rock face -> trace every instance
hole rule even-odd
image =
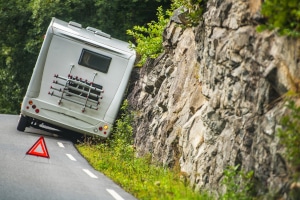
[[[220,183],[224,170],[227,166],[240,164],[245,171],[253,170],[258,184],[256,184],[259,194],[263,194],[269,191],[279,191],[287,182],[289,170],[287,164],[282,155],[284,149],[279,145],[276,130],[279,126],[278,122],[285,111],[281,97],[289,90],[299,91],[300,84],[300,42],[296,40],[278,36],[272,32],[256,33],[256,26],[261,19],[259,12],[260,6],[260,1],[254,0],[208,0],[206,11],[198,26],[193,28],[182,28],[182,15],[174,15],[164,32],[164,46],[165,52],[158,58],[154,60],[149,60],[139,72],[139,76],[129,96],[130,104],[136,112],[135,131],[135,145],[139,155],[143,155],[150,152],[153,156],[153,160],[168,166],[179,164],[183,173],[197,190],[208,188],[215,191],[220,190]]]

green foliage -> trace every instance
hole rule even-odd
[[[236,166],[230,166],[225,170],[224,171],[224,180],[223,178],[222,183],[226,188],[226,192],[219,198],[222,200],[249,200],[253,199],[251,193],[253,190],[253,178],[254,172],[252,171],[246,173],[246,172],[239,170],[240,166],[238,165]]]
[[[113,131],[113,137],[111,141],[110,139],[110,147],[114,149],[117,156],[123,159],[130,160],[132,160],[134,153],[132,143],[133,145],[133,136],[132,134],[133,130],[132,126],[133,114],[129,111],[128,106],[128,102],[129,101],[125,100],[121,108],[121,114],[120,118],[116,121],[116,125]]]
[[[174,0],[173,3],[177,8],[182,7],[182,12],[187,12],[186,18],[188,23],[186,26],[194,26],[198,25],[199,21],[201,20],[202,16],[205,11],[207,0]],[[187,9],[186,11],[184,10]]]
[[[80,152],[84,155],[94,168],[102,172],[119,184],[126,190],[135,196],[139,199],[156,200],[171,200],[175,199],[188,200],[196,199],[201,200],[207,200],[211,199],[208,195],[195,192],[187,186],[185,182],[181,181],[179,172],[164,168],[160,166],[151,164],[151,155],[149,154],[138,159],[135,155],[135,151],[133,147],[132,132],[132,128],[131,124],[133,119],[133,115],[128,108],[128,102],[124,101],[121,111],[120,117],[116,122],[115,128],[113,130],[113,136],[108,140],[92,144],[82,144],[76,145]]]
[[[147,58],[156,58],[159,54],[163,52],[162,41],[162,34],[164,29],[167,24],[172,13],[169,9],[164,14],[162,7],[157,8],[157,16],[158,20],[157,22],[153,21],[147,24],[147,27],[143,26],[135,26],[134,25],[133,30],[127,30],[127,34],[134,37],[136,41],[137,45],[136,47],[131,43],[132,46],[141,57],[140,62],[136,65],[141,66],[146,62]]]
[[[193,26],[197,25],[202,16],[207,0],[173,0],[170,9],[168,9],[164,12],[162,7],[157,7],[157,15],[158,21],[152,21],[145,26],[138,26],[140,25],[135,26],[131,29],[127,30],[127,35],[132,36],[135,40],[136,46],[131,43],[131,45],[141,57],[137,65],[138,66],[142,66],[146,62],[147,58],[156,58],[159,54],[163,52],[162,40],[162,36],[164,29],[169,21],[172,15],[174,10],[182,6],[182,12],[186,12],[185,9],[188,9],[186,17],[188,22],[190,23],[185,26]]]
[[[286,148],[285,156],[286,158],[290,163],[293,167],[299,167],[300,165],[300,112],[300,106],[297,106],[294,101],[290,99],[291,100],[288,100],[286,105],[290,112],[287,115],[283,116],[281,122],[282,128],[278,129],[278,135],[280,139],[280,143]]]
[[[181,181],[179,175],[174,171],[150,164],[151,160],[150,155],[145,157],[128,160],[116,155],[114,149],[103,144],[93,145],[89,146],[82,144],[77,146],[78,149],[94,168],[109,177],[127,191],[139,199],[144,200],[171,200],[175,199],[186,200],[208,200],[213,199],[203,192],[202,194],[195,192]]]
[[[1,24],[0,29],[0,87],[1,94],[0,95],[1,113],[12,113],[17,114],[19,110],[21,101],[25,91],[28,81],[28,76],[30,76],[32,68],[28,67],[33,64],[30,53],[24,51],[25,46],[25,42],[28,37],[23,27],[31,27],[27,20],[31,14],[27,7],[28,1],[17,1],[19,2],[0,0],[0,20]]]
[[[258,31],[262,31],[266,29],[272,30],[275,29],[281,34],[295,37],[299,37],[300,35],[300,1],[298,0],[267,0],[263,3],[261,12],[264,17],[266,18],[267,22],[266,24],[261,25],[258,27]]]

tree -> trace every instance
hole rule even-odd
[[[43,40],[44,35],[52,17],[56,17],[65,21],[75,21],[82,24],[84,27],[91,26],[100,29],[116,38],[128,41],[130,36],[126,35],[126,30],[131,28],[135,25],[142,25],[154,19],[155,19],[156,9],[161,4],[166,7],[170,4],[170,0],[113,0],[115,1],[107,0],[36,0],[0,0],[0,45],[1,49],[0,54],[0,102],[1,106],[0,113],[12,113],[17,114],[20,108],[20,104],[25,93]]]
[[[25,50],[25,41],[27,36],[25,27],[31,27],[27,20],[30,16],[30,12],[27,8],[28,1],[10,1],[0,0],[0,43],[1,47],[0,58],[0,88],[1,92],[0,97],[0,101],[1,107],[0,112],[5,113],[16,113],[20,107],[20,103],[22,98],[22,94],[24,94],[24,85],[26,85],[28,81],[28,77],[32,73],[31,67],[28,71],[27,66],[31,66],[33,63],[30,54]]]

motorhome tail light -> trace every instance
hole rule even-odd
[[[36,109],[36,105],[32,105],[32,108],[35,109]]]
[[[39,109],[35,109],[35,112],[38,113],[39,113]]]
[[[104,125],[103,127],[105,131],[106,130],[108,129],[108,125]]]
[[[103,129],[103,127],[101,125],[99,128],[99,131],[102,131]]]
[[[33,105],[33,101],[31,100],[29,100],[28,104],[31,105]]]

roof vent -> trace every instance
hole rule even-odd
[[[82,26],[82,25],[76,22],[71,21],[67,24],[70,26],[77,27],[75,28],[80,28],[81,30]]]
[[[86,30],[96,33],[94,32],[99,31],[101,32],[102,31],[92,27],[87,27]]]
[[[108,38],[110,39],[111,37],[112,36],[108,34],[101,31],[97,31],[96,30],[95,35],[97,35]]]
[[[85,29],[92,32],[96,35],[97,35],[108,38],[110,39],[111,37],[109,34],[105,33],[98,29],[92,27],[88,27]]]

